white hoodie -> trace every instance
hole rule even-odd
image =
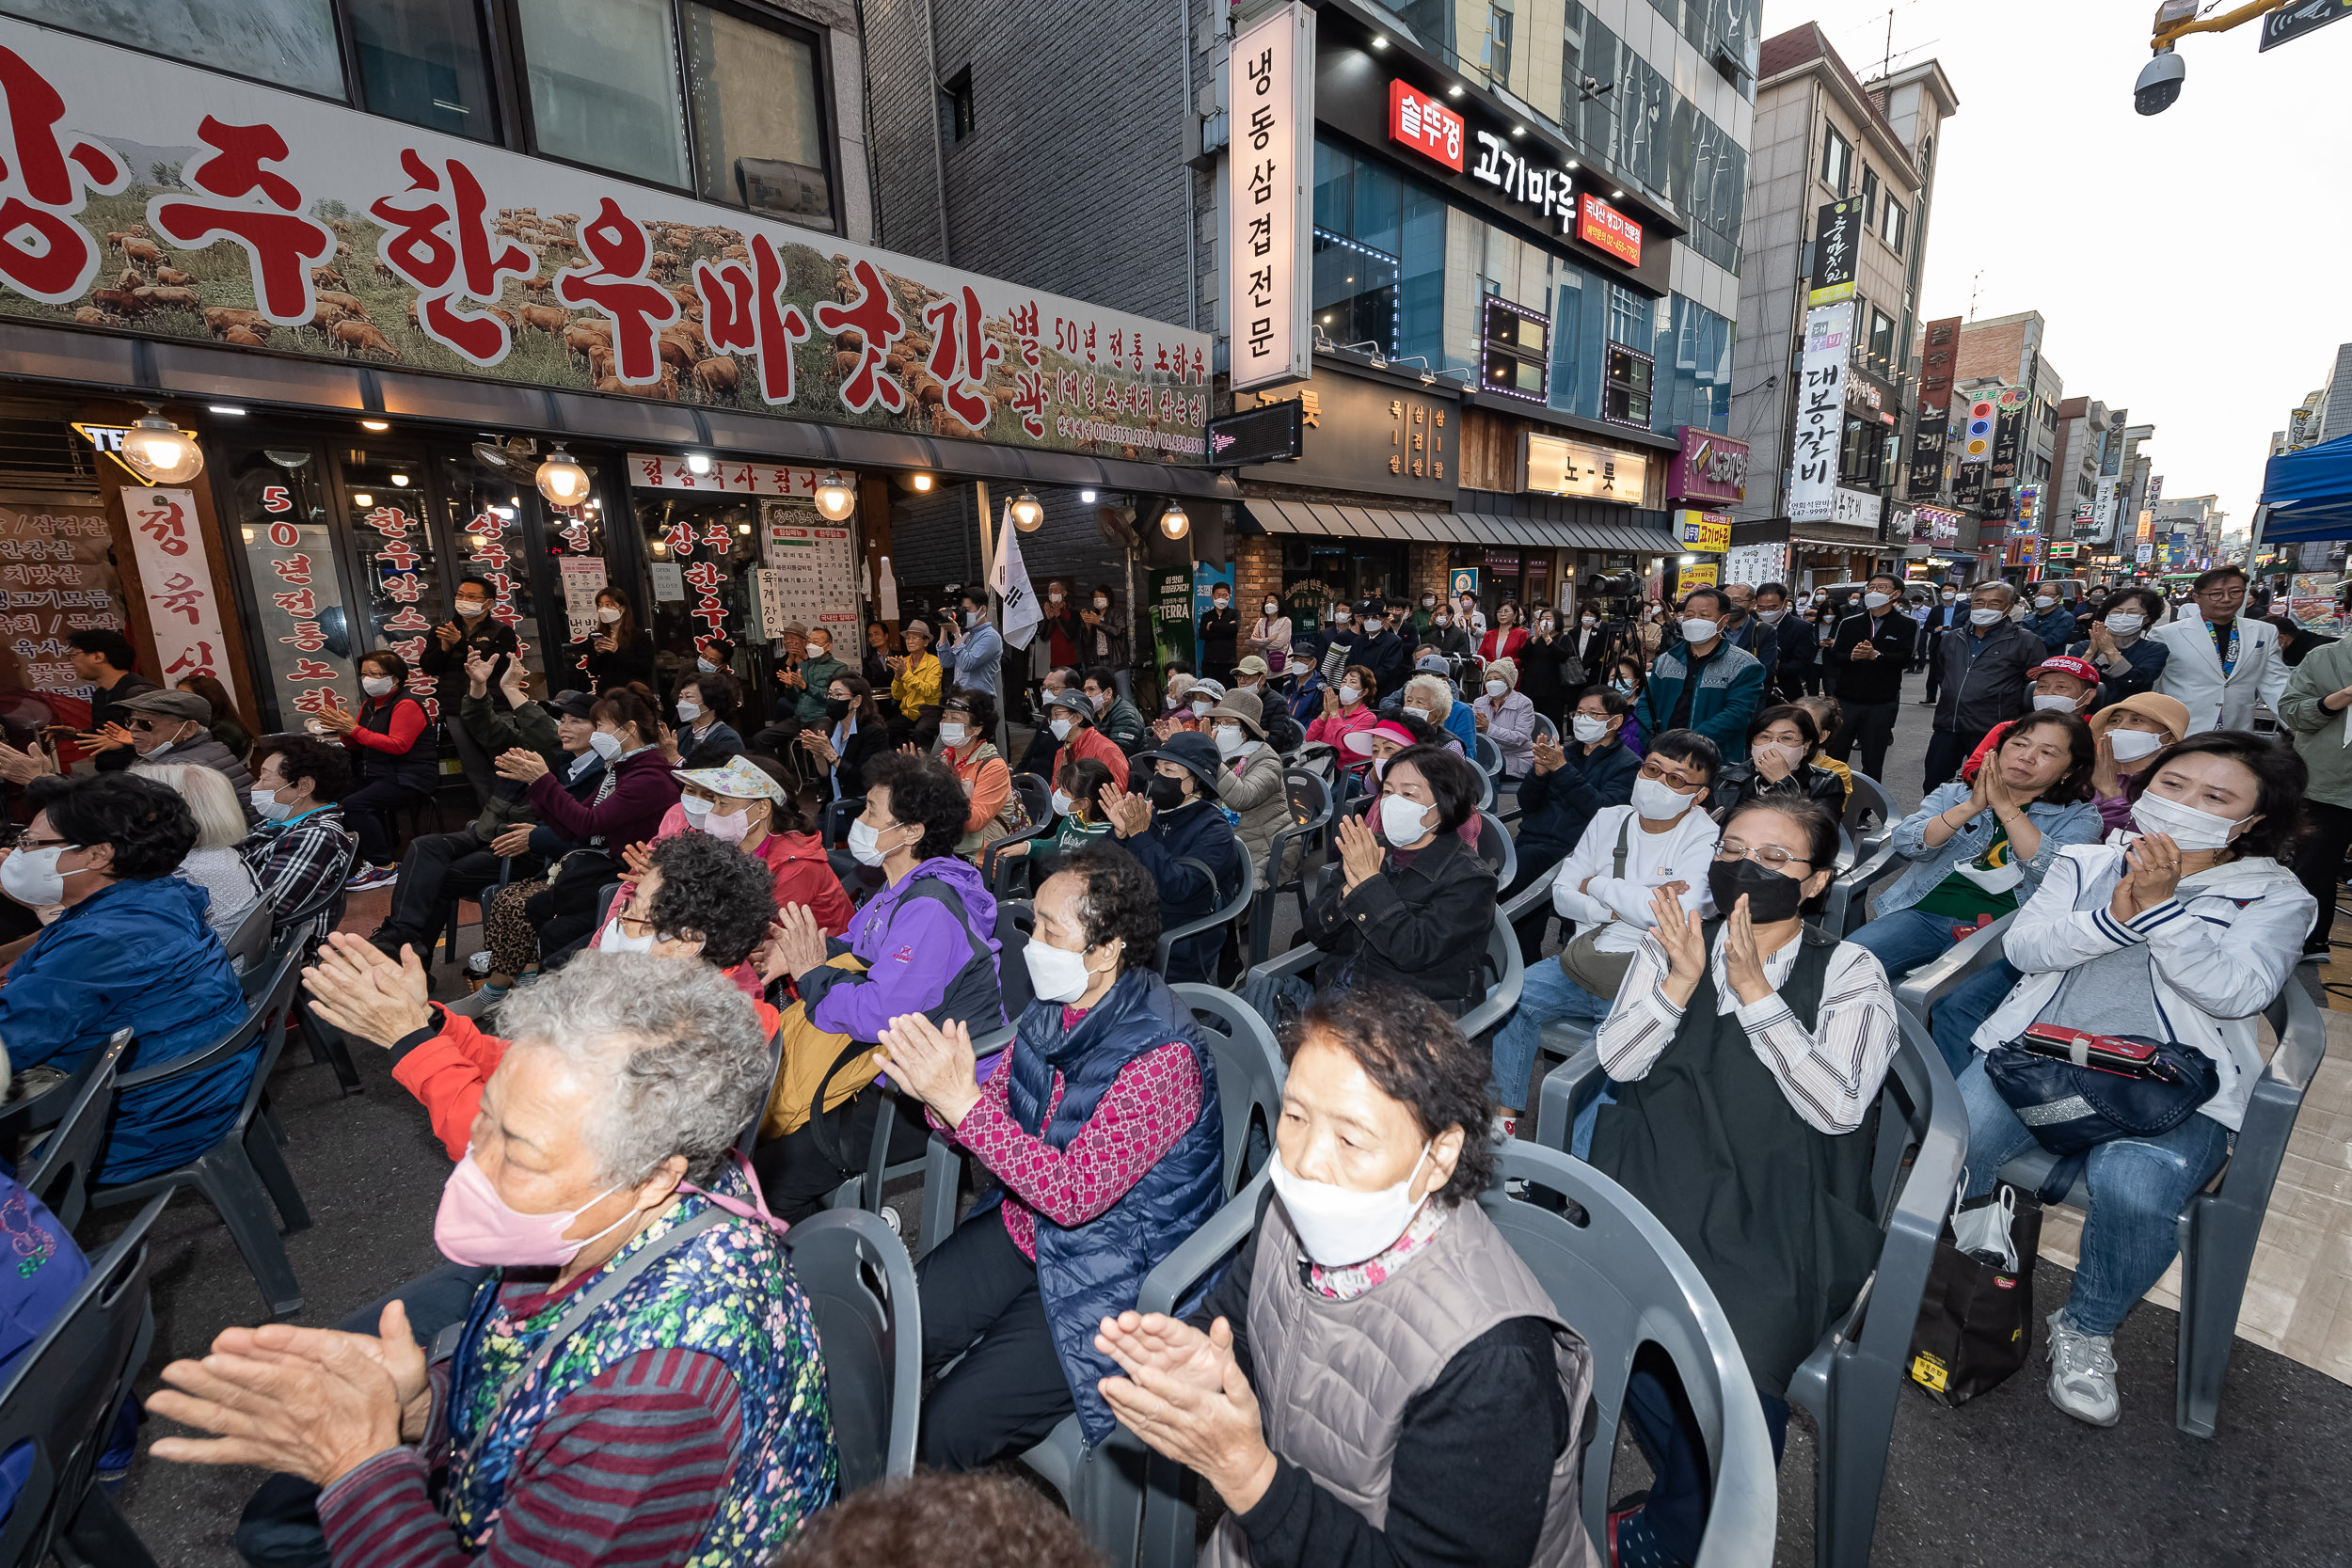
[[[1973,1037],[1979,1052],[2017,1038],[2056,995],[2069,968],[2141,941],[2148,944],[2157,1008],[2176,1041],[2201,1050],[2220,1065],[2220,1087],[2199,1112],[2237,1131],[2255,1080],[2265,1069],[2255,1021],[2290,977],[2316,912],[2316,902],[2289,870],[2268,856],[2235,860],[2182,879],[2174,896],[2122,923],[2110,914],[2110,899],[2125,867],[2123,845],[2136,835],[2120,830],[2106,844],[2067,846],[2003,935],[2003,957],[2024,975]]]

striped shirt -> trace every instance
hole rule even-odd
[[[427,1488],[427,1476],[448,1459],[446,1369],[435,1368],[435,1401],[424,1446],[391,1448],[369,1458],[326,1489],[317,1508],[336,1568],[574,1568],[682,1563],[704,1535],[726,1489],[744,1432],[736,1381],[721,1360],[696,1352],[674,1349],[631,1354],[563,1401],[518,1458],[489,1548],[478,1556],[464,1551]],[[548,1307],[550,1297],[536,1283],[503,1287],[499,1316],[516,1323]]]
[[[1809,1034],[1779,995],[1803,945],[1793,939],[1762,960],[1764,978],[1773,992],[1753,1005],[1742,1005],[1725,976],[1722,933],[1719,929],[1709,962],[1720,1015],[1737,1015],[1757,1057],[1780,1085],[1792,1109],[1809,1125],[1828,1134],[1845,1133],[1858,1128],[1879,1093],[1899,1035],[1892,992],[1877,957],[1852,942],[1840,942],[1829,958],[1815,1029]],[[1644,1079],[1676,1037],[1685,1013],[1662,990],[1671,964],[1654,931],[1641,941],[1613,1006],[1596,1036],[1598,1054],[1608,1076],[1622,1083]]]

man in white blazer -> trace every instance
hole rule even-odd
[[[2219,729],[2251,730],[2257,696],[2276,712],[2290,674],[2280,655],[2275,626],[2239,614],[2248,591],[2248,575],[2238,566],[2227,565],[2209,569],[2195,579],[2190,605],[2182,607],[2172,622],[2147,634],[2171,650],[2153,689],[2181,701],[2189,710],[2191,734]]]

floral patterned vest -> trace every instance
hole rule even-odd
[[[715,1206],[690,1194],[559,1302],[517,1322],[499,1304],[500,1279],[492,1275],[476,1297],[452,1364],[449,1411],[451,1456],[441,1506],[467,1549],[482,1552],[495,1532],[514,1466],[563,1399],[633,1354],[679,1347],[716,1356],[733,1374],[741,1404],[742,1434],[734,1469],[706,1533],[685,1562],[691,1568],[750,1568],[769,1562],[804,1519],[835,1499],[838,1458],[830,1421],[824,1369],[808,1304],[794,1281],[780,1239],[765,1225],[728,1216],[655,1261],[561,1342],[545,1367],[532,1367],[509,1393],[510,1378],[534,1361],[543,1341],[576,1298],[668,1233]],[[731,1196],[749,1197],[745,1178],[731,1169],[712,1185]]]

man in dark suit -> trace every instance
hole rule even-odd
[[[1840,671],[1837,696],[1844,715],[1826,750],[1836,760],[1846,762],[1858,740],[1864,756],[1859,770],[1879,780],[1899,709],[1901,682],[1912,659],[1920,628],[1900,607],[1901,582],[1889,574],[1878,573],[1868,578],[1859,605],[1838,624],[1833,642],[1825,653],[1825,662]]]
[[[1940,653],[1946,634],[1955,629],[1964,629],[1968,625],[1969,600],[1947,582],[1938,589],[1939,599],[1931,604],[1921,628],[1927,673],[1926,692],[1920,705],[1933,705],[1936,701],[1942,674]]]

